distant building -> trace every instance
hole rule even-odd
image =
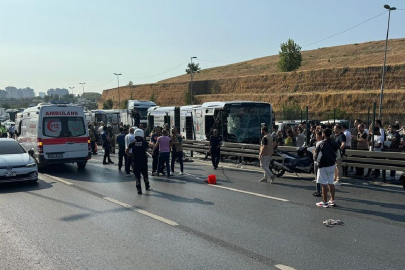
[[[20,89],[15,88],[17,87],[10,86],[5,88],[6,94],[7,94],[7,98],[12,99],[10,98],[16,99],[27,98],[31,98],[35,97],[35,93],[34,90],[28,87]]]
[[[38,95],[39,97],[44,98],[46,95],[46,93],[44,92],[39,92]]]
[[[47,95],[50,96],[58,95],[60,98],[66,95],[69,95],[69,93],[68,89],[61,88],[58,88],[54,89],[50,89],[47,91]]]
[[[7,92],[4,90],[0,90],[0,100],[3,99],[7,99]]]

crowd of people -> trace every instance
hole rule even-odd
[[[268,144],[268,130],[266,126],[262,128],[263,139],[262,139],[259,157],[261,161],[261,165],[265,173],[264,177],[258,181],[265,182],[270,178],[272,183],[275,177],[273,173],[267,169],[274,151],[273,148],[279,146],[313,147],[315,179],[317,184],[313,196],[322,197],[322,201],[316,204],[318,206],[327,207],[335,205],[335,186],[341,185],[342,177],[350,168],[353,172],[352,176],[368,178],[378,178],[380,175],[380,170],[374,170],[368,169],[366,174],[364,168],[351,168],[342,165],[342,159],[347,149],[351,149],[367,151],[386,151],[397,152],[405,150],[405,145],[402,136],[404,136],[404,126],[401,130],[397,122],[386,129],[383,126],[381,120],[376,120],[373,125],[368,126],[359,119],[355,119],[353,128],[349,130],[345,124],[325,125],[310,125],[309,138],[307,140],[306,124],[301,124],[294,128],[286,128],[282,130],[278,130],[278,126],[274,125],[273,130],[271,135],[273,144]],[[395,180],[396,171],[391,170],[389,180]],[[327,201],[327,193],[330,192],[330,199]]]

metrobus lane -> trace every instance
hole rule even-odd
[[[0,185],[0,269],[150,269],[277,269],[273,261],[259,260],[251,256],[241,256],[241,251],[205,239],[152,218],[141,211],[124,207],[98,194],[85,191],[41,174],[39,182],[34,184],[18,183],[11,185]]]
[[[231,189],[216,188],[203,183],[202,179],[214,171],[208,165],[195,163],[185,163],[185,170],[188,175],[174,177],[168,182],[165,177],[149,177],[153,191],[146,192],[142,195],[137,195],[133,177],[127,178],[123,172],[119,173],[116,165],[102,165],[98,157],[89,163],[85,171],[78,171],[74,166],[66,165],[61,169],[47,173],[67,180],[75,185],[94,191],[176,222],[191,232],[222,241],[272,260],[301,269],[313,269],[314,260],[321,266],[328,267],[331,263],[348,268],[355,266],[359,269],[373,269],[384,268],[388,265],[394,269],[403,262],[398,246],[404,245],[400,239],[405,236],[404,216],[403,205],[392,203],[393,212],[384,212],[388,206],[383,203],[374,202],[374,210],[365,209],[363,204],[371,204],[370,195],[377,191],[366,188],[357,191],[364,197],[369,196],[368,200],[345,198],[339,207],[325,209],[316,207],[315,202],[320,199],[310,196],[314,183],[309,182],[299,187],[295,179],[278,179],[274,184],[258,183],[257,179],[262,176],[260,172],[247,172],[237,169],[224,171],[228,178],[219,176],[220,170],[216,170],[219,186]],[[329,218],[344,220],[345,226],[333,228],[333,233],[321,223]],[[339,192],[348,196],[350,191],[341,191],[352,187],[339,187]],[[318,258],[321,253],[330,259],[324,262]],[[381,254],[380,249],[393,252]],[[395,192],[388,196],[398,196]],[[356,209],[356,205],[363,207]]]

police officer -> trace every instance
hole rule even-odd
[[[150,190],[150,186],[148,178],[148,166],[147,164],[148,160],[147,155],[148,143],[144,139],[144,131],[140,129],[136,129],[134,133],[135,137],[135,141],[131,142],[125,152],[128,156],[132,156],[133,170],[135,177],[136,182],[136,186],[138,194],[142,194],[141,181],[141,173],[143,177],[146,191]],[[132,150],[132,155],[130,153],[130,150]]]
[[[123,165],[123,158],[124,160],[124,167],[126,163],[127,165],[127,156],[125,153],[125,137],[126,135],[123,128],[119,128],[119,130],[120,134],[116,137],[116,141],[119,147],[118,156],[118,169],[120,172]]]

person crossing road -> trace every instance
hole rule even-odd
[[[136,140],[131,142],[125,152],[129,156],[131,156],[130,162],[132,162],[133,168],[133,172],[135,176],[137,192],[138,194],[142,194],[141,181],[141,173],[144,180],[146,191],[150,190],[150,185],[148,177],[148,166],[147,162],[148,160],[147,155],[148,143],[144,139],[144,131],[140,129],[136,129],[134,133],[135,139]],[[130,155],[130,151],[132,152]]]

